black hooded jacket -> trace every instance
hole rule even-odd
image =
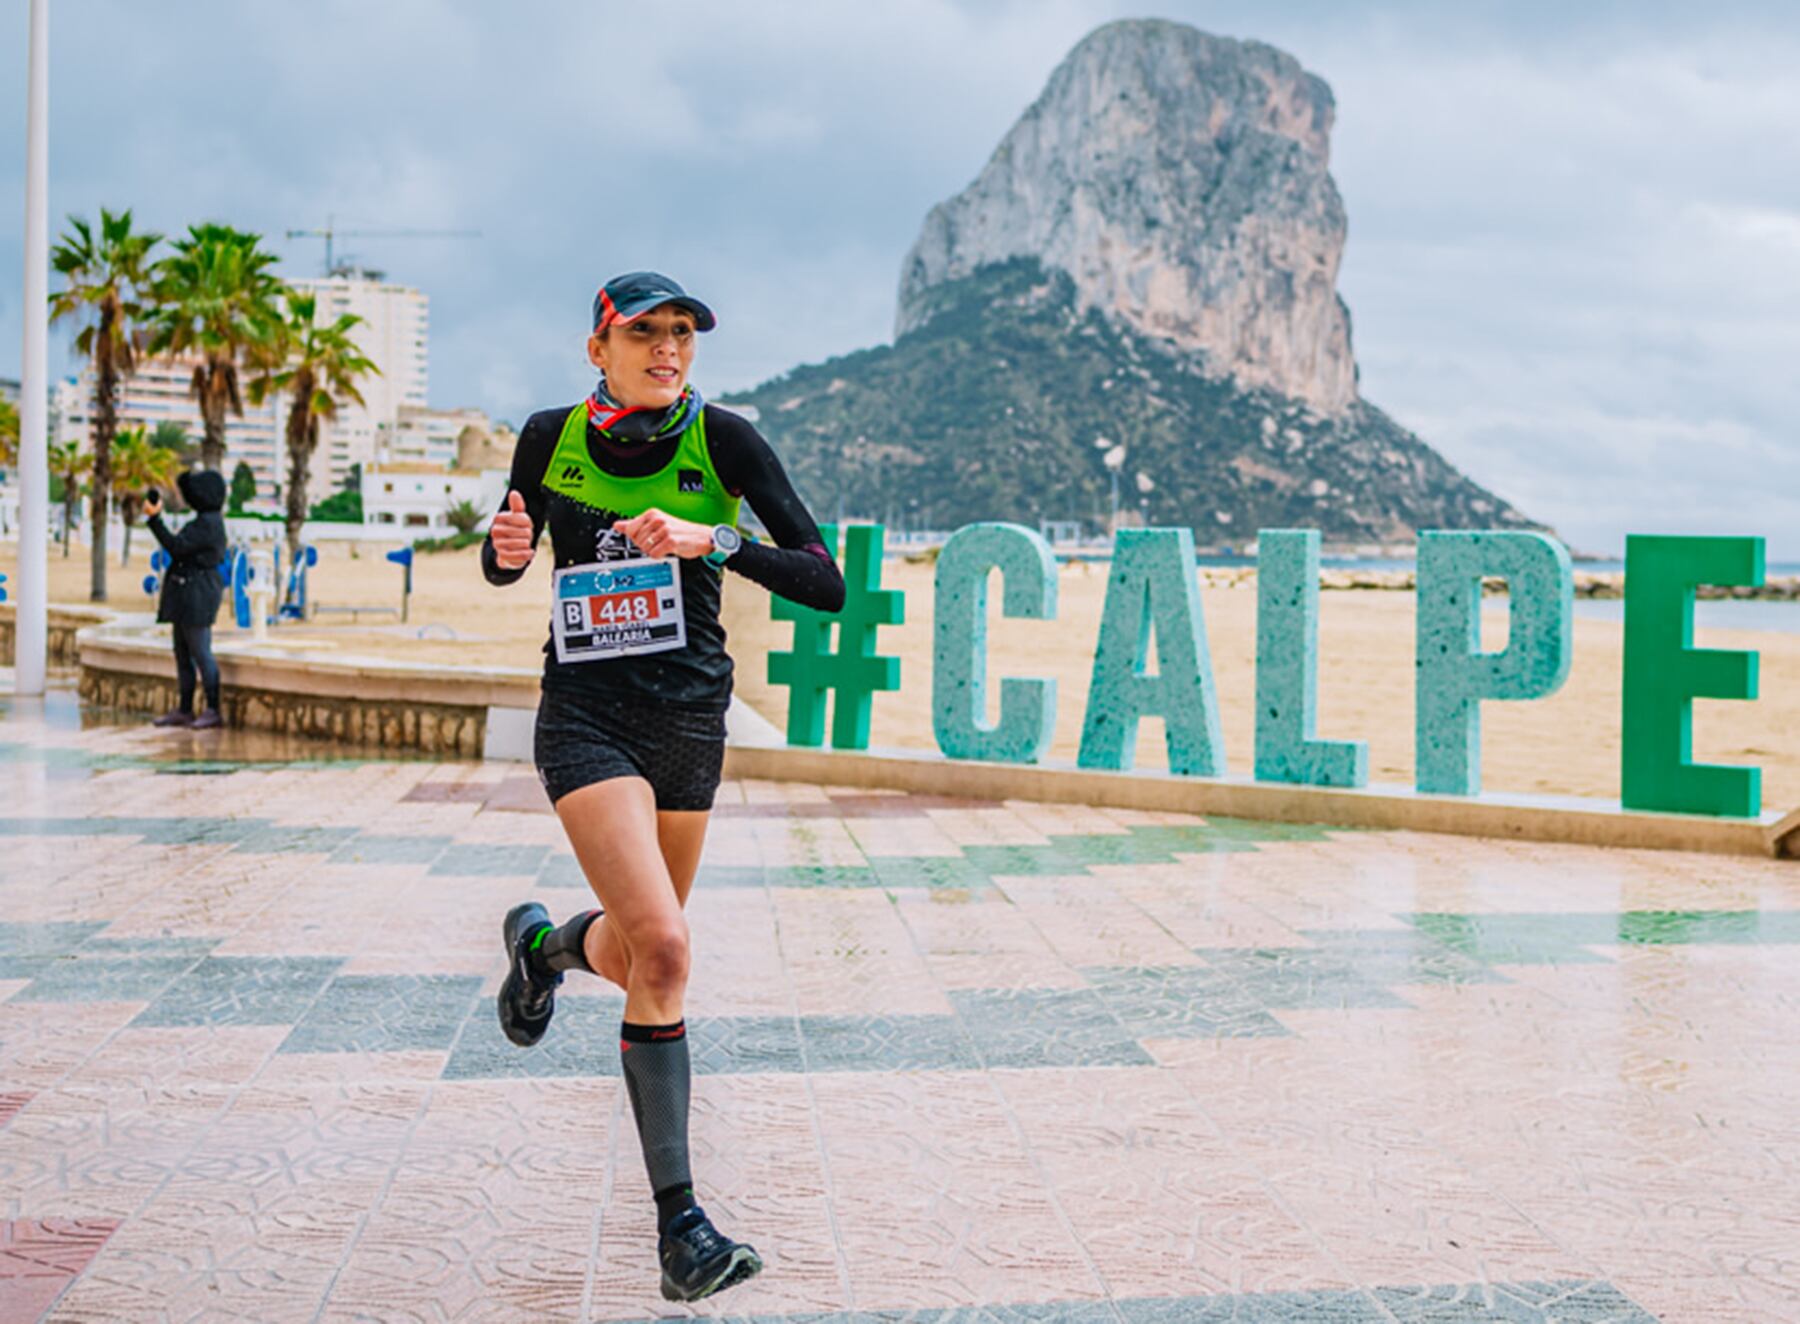
[[[176,483],[183,498],[195,514],[177,533],[170,533],[159,514],[148,519],[147,526],[172,560],[163,577],[157,617],[158,622],[186,625],[212,626],[221,602],[223,583],[214,568],[222,564],[229,544],[221,511],[226,499],[226,485],[222,474],[204,469],[181,473]]]

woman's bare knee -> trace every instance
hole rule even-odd
[[[686,922],[678,920],[673,924],[663,924],[631,936],[627,963],[629,981],[659,995],[673,995],[684,989],[689,969],[689,939]]]

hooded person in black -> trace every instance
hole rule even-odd
[[[222,598],[223,582],[216,569],[225,559],[228,543],[222,512],[227,490],[222,474],[207,470],[192,470],[179,475],[176,486],[195,516],[177,532],[171,533],[163,523],[160,499],[146,503],[147,526],[171,559],[163,578],[156,620],[172,625],[179,694],[179,708],[156,719],[157,726],[217,727],[223,723],[219,710],[219,673],[211,648],[211,631]],[[205,695],[205,711],[196,719],[191,712],[197,677]]]

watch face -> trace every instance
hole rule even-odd
[[[716,550],[729,554],[734,553],[741,547],[742,540],[740,535],[735,529],[728,526],[718,526],[713,533],[713,539]]]

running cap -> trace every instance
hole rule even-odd
[[[627,325],[646,312],[668,303],[673,303],[693,314],[696,320],[696,329],[703,332],[712,330],[716,324],[716,317],[706,305],[686,293],[679,283],[664,275],[653,272],[633,272],[615,277],[604,284],[596,294],[593,305],[593,331],[598,332],[613,324]]]

